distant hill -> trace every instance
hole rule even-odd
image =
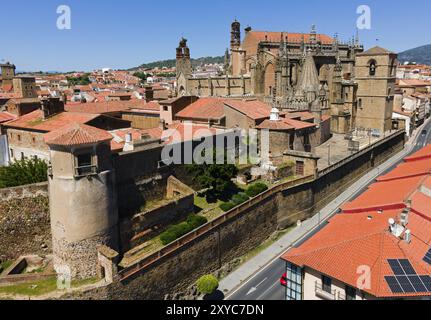
[[[401,63],[407,62],[415,62],[418,64],[422,64],[431,65],[431,44],[430,44],[405,51],[398,54],[398,58]]]
[[[171,68],[175,67],[176,63],[176,59],[169,59],[171,60],[154,61],[156,62],[147,63],[135,68],[129,69],[131,70],[135,70],[139,68],[150,69],[167,67],[165,68]],[[224,63],[224,56],[220,56],[216,57],[203,57],[195,59],[191,59],[192,65],[193,68],[206,64],[219,64]]]

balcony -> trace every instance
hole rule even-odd
[[[322,299],[327,300],[337,300],[336,297],[336,290],[327,290],[323,289],[321,282],[317,281],[315,283],[315,292],[316,296]]]
[[[97,175],[97,173],[98,169],[96,165],[84,165],[86,166],[81,166],[75,167],[75,178],[81,178],[81,177]]]

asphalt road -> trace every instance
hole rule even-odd
[[[276,258],[250,280],[228,297],[228,300],[285,300],[285,289],[279,282],[281,276],[285,271],[285,262],[278,258]],[[415,145],[411,153],[415,152],[427,145],[431,142],[431,121],[424,126],[423,130],[427,130],[427,134],[423,134],[420,132]],[[360,190],[353,193],[350,199],[353,200],[363,193],[373,181]],[[400,160],[389,168],[382,172],[381,175],[385,174],[395,168],[403,160]],[[319,231],[318,229],[296,244],[298,246]],[[325,226],[323,224],[321,228]]]

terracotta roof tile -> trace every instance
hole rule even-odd
[[[79,123],[72,123],[61,128],[57,130],[51,132],[44,135],[44,140],[48,145],[71,146],[83,145],[92,144],[105,141],[109,141],[113,138],[107,131],[103,130],[83,124]]]
[[[325,227],[300,246],[291,250],[282,258],[298,266],[306,266],[356,288],[358,287],[358,266],[369,266],[371,270],[371,287],[362,290],[376,297],[402,297],[429,296],[430,293],[416,294],[411,293],[403,294],[393,294],[385,280],[385,276],[391,276],[393,273],[388,263],[388,259],[408,259],[419,275],[431,275],[431,266],[423,261],[426,252],[431,248],[431,197],[420,188],[431,186],[431,175],[427,173],[422,173],[424,168],[431,167],[431,159],[423,156],[429,154],[430,146],[406,159],[405,163],[399,166],[392,172],[382,177],[357,199],[343,207],[343,213],[333,217]],[[412,241],[408,243],[400,238],[395,237],[389,230],[388,218],[399,221],[402,210],[406,208],[409,198],[411,202],[411,210],[409,216],[408,228],[412,234]],[[411,176],[416,172],[418,176]]]

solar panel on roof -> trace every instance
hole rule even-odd
[[[431,247],[424,257],[424,259],[423,260],[430,265],[431,265]]]
[[[404,293],[396,278],[392,276],[386,276],[385,279],[389,287],[393,293]]]
[[[410,260],[404,259],[403,260],[399,260],[399,262],[404,271],[406,275],[415,275],[417,274],[413,267],[409,261]]]
[[[407,276],[397,276],[396,278],[398,281],[401,287],[405,293],[414,293],[416,292],[414,288],[410,282]]]
[[[416,293],[424,293],[428,292],[428,291],[422,281],[419,276],[409,276],[408,278],[410,282],[414,288]]]
[[[431,292],[431,277],[427,275],[428,276],[420,276],[420,278],[425,286],[427,290],[427,292]]]
[[[389,259],[388,262],[395,276],[396,275],[405,275],[405,273],[398,260],[394,259]]]

